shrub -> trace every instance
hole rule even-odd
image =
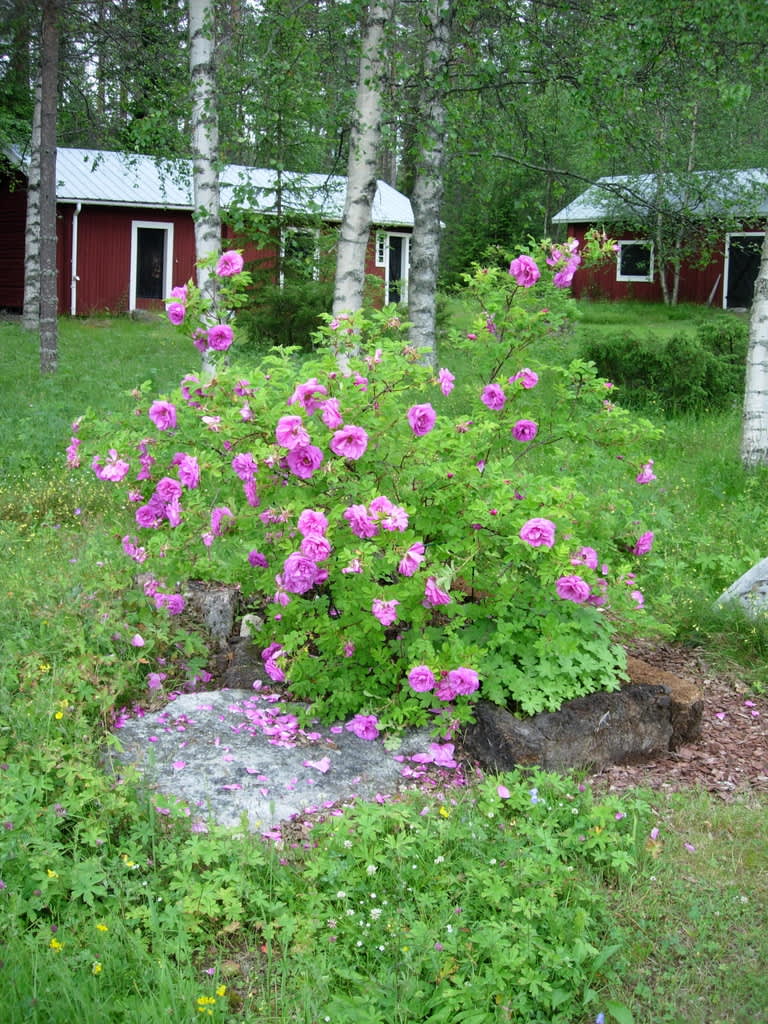
[[[595,363],[599,373],[619,386],[622,404],[635,409],[656,409],[666,415],[721,410],[741,399],[744,386],[744,371],[747,343],[747,325],[737,320],[723,317],[698,324],[695,334],[683,333],[664,339],[651,335],[643,337],[623,332],[589,340],[584,346],[584,358]]]
[[[238,314],[238,324],[244,331],[253,347],[263,352],[275,345],[310,349],[313,335],[320,325],[322,314],[330,312],[332,303],[333,283],[312,281],[292,282],[286,281],[283,286],[268,284],[260,285],[251,292],[251,298]]]
[[[624,667],[624,653],[613,639],[617,618],[637,615],[644,598],[634,576],[641,530],[628,489],[655,480],[645,447],[654,431],[609,402],[610,389],[583,360],[560,366],[525,366],[521,352],[551,332],[559,290],[537,282],[538,270],[528,255],[506,270],[478,268],[470,283],[481,313],[464,343],[471,350],[482,347],[491,370],[485,381],[463,385],[471,404],[458,415],[447,412],[454,376],[444,367],[436,375],[407,343],[404,324],[388,309],[332,318],[317,335],[318,356],[300,365],[293,353],[275,350],[256,369],[233,365],[206,382],[188,374],[176,393],[154,401],[145,388],[122,425],[82,424],[90,464],[100,480],[128,485],[130,501],[121,532],[123,552],[143,566],[147,599],[164,615],[183,609],[183,581],[194,577],[236,582],[267,619],[259,638],[267,673],[327,718],[345,717],[359,734],[375,734],[378,721],[392,727],[432,722],[442,729],[467,718],[478,695],[532,713],[588,691],[618,687]],[[191,291],[186,321],[199,322],[199,300]],[[79,461],[86,450],[70,445],[70,457]],[[219,330],[212,326],[206,336],[218,343]]]

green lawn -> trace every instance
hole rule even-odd
[[[116,646],[113,635],[144,612],[130,585],[130,569],[112,555],[111,499],[67,471],[64,455],[72,420],[86,408],[111,416],[120,395],[150,378],[161,392],[199,365],[197,354],[161,321],[62,320],[59,374],[40,380],[35,339],[10,322],[0,323],[0,370],[4,384],[4,428],[0,442],[0,545],[2,574],[0,690],[5,712],[0,731],[0,955],[3,974],[3,1021],[46,1024],[217,1021],[489,1024],[498,1021],[591,1024],[599,1013],[619,1024],[754,1024],[768,1016],[765,843],[766,799],[745,795],[728,804],[700,792],[672,797],[645,792],[594,800],[577,779],[513,774],[466,792],[447,789],[403,804],[362,805],[311,834],[311,841],[279,849],[254,837],[191,834],[182,809],[159,818],[130,774],[118,783],[104,775],[99,760],[114,706],[129,705],[146,693],[139,657]],[[737,662],[758,688],[768,689],[766,633],[710,613],[712,599],[768,549],[764,473],[746,474],[738,464],[738,411],[670,421],[654,455],[658,486],[644,495],[658,537],[648,567],[647,599],[672,636]],[[157,632],[154,651],[171,655],[180,637]],[[649,327],[651,310],[626,310],[625,323]],[[440,362],[460,371],[447,347]],[[529,793],[535,783],[543,802],[533,805]],[[600,313],[619,317],[620,305]]]

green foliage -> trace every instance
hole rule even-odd
[[[255,289],[248,304],[239,312],[238,321],[248,339],[245,345],[263,353],[274,346],[292,347],[306,350],[311,347],[313,335],[320,326],[321,317],[331,311],[333,293],[333,284],[326,282],[302,281],[285,283],[281,286],[264,284]]]
[[[123,426],[83,422],[78,458],[109,470],[106,487],[126,478],[133,496],[121,533],[124,551],[155,576],[144,588],[159,609],[179,606],[179,590],[190,577],[234,582],[270,623],[259,636],[269,674],[328,719],[373,713],[392,728],[469,716],[475,692],[528,713],[559,706],[568,697],[620,685],[624,655],[611,639],[620,619],[641,619],[632,548],[639,535],[631,500],[654,430],[606,402],[606,385],[585,362],[524,369],[521,353],[563,325],[569,304],[562,291],[549,285],[521,287],[508,269],[478,268],[467,288],[481,313],[463,344],[489,363],[479,384],[464,381],[462,410],[456,415],[448,401],[453,381],[426,368],[402,336],[406,326],[390,309],[334,319],[317,334],[318,356],[299,366],[293,353],[275,350],[254,373],[234,365],[206,384],[189,375],[171,397],[155,403],[144,388]],[[432,674],[435,690],[409,686],[406,680],[420,666]],[[198,323],[201,300],[191,288],[184,325]],[[200,478],[177,477],[183,459],[193,459]],[[576,584],[578,596],[562,596],[563,581]],[[528,538],[527,530],[543,525],[546,538]],[[319,516],[325,525],[301,525],[305,517]],[[154,409],[162,409],[174,421],[158,422]],[[471,674],[459,683],[448,674],[457,670]]]
[[[743,395],[748,326],[743,321],[723,316],[700,323],[694,333],[680,333],[661,340],[656,334],[643,336],[622,332],[586,340],[583,349],[585,358],[594,362],[599,372],[617,385],[620,402],[631,408],[655,410],[664,415],[723,410],[740,401]]]
[[[621,879],[634,871],[647,829],[647,805],[638,800],[595,802],[587,788],[542,772],[516,773],[484,780],[470,800],[443,794],[436,800],[410,800],[386,806],[361,805],[312,831],[322,852],[310,855],[298,866],[301,918],[292,949],[299,975],[306,977],[307,995],[320,1020],[325,1014],[340,1022],[367,1021],[425,1022],[543,1020],[556,1024],[585,1019],[590,1007],[599,1010],[599,990],[616,979],[614,964],[618,948],[607,939],[608,918],[598,879]]]

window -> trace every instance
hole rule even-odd
[[[646,240],[626,240],[619,242],[619,249],[617,263],[617,281],[651,282],[653,278],[653,244]]]
[[[378,267],[386,267],[387,251],[388,246],[386,233],[380,231],[376,236],[376,254],[375,265]]]

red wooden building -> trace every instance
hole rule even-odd
[[[183,284],[193,276],[195,255],[190,161],[170,161],[106,151],[59,149],[57,153],[58,295],[60,313],[78,315],[99,311],[123,312],[160,307],[173,286]],[[339,230],[347,180],[337,176],[289,174],[229,165],[220,174],[225,243],[234,233],[226,224],[226,212],[235,202],[253,212],[274,215],[282,230],[271,232],[271,241],[245,245],[246,260],[259,260],[263,266],[283,266],[276,256],[300,250],[312,276],[319,274],[320,235]],[[413,215],[409,199],[384,182],[379,182],[372,206],[373,225],[365,272],[381,279],[384,302],[406,300]],[[0,308],[19,312],[23,305],[26,178],[22,167],[0,174]]]
[[[702,179],[698,208],[690,197],[665,195],[669,208],[685,208],[689,224],[699,218],[702,225],[720,225],[717,239],[706,260],[692,259],[681,266],[678,301],[713,305],[728,309],[748,308],[751,304],[768,214],[768,173],[761,170],[726,172],[720,179],[720,187],[711,188],[713,172],[698,172]],[[553,222],[566,225],[568,235],[582,241],[589,228],[603,230],[619,243],[616,262],[577,271],[573,281],[573,293],[578,297],[659,301],[663,298],[652,232],[638,225],[652,223],[651,211],[659,192],[655,175],[604,177],[554,216]],[[690,175],[688,188],[696,184],[696,175]]]

